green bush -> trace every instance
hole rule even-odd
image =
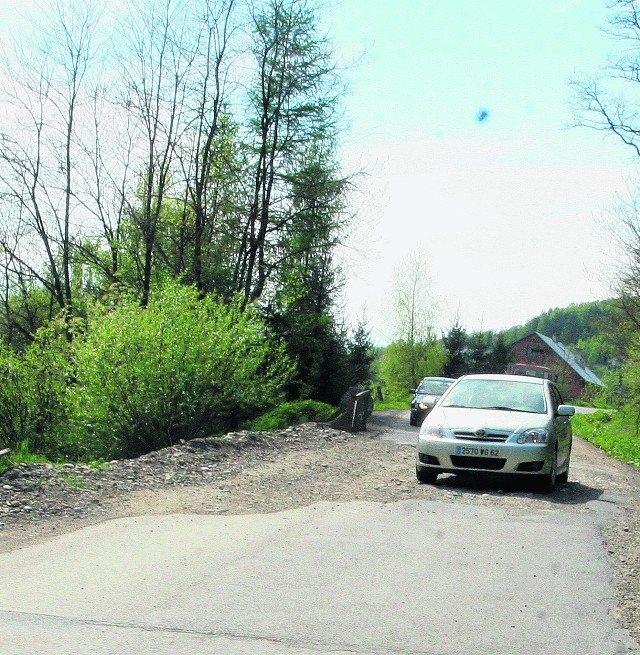
[[[285,428],[289,426],[313,421],[322,422],[329,421],[336,412],[336,408],[328,404],[310,400],[294,401],[284,403],[272,410],[254,420],[246,422],[244,426],[248,429],[260,431],[272,431]]]
[[[381,356],[379,375],[382,382],[385,400],[409,403],[411,398],[409,389],[416,387],[423,377],[441,375],[446,361],[446,353],[440,343],[433,341],[420,342],[413,344],[403,341],[394,341],[387,346]],[[415,370],[416,379],[412,378],[412,370]]]
[[[0,374],[2,378],[2,385],[0,385],[0,415],[2,419],[0,423],[0,449],[9,448],[15,448],[17,444],[27,437],[29,408],[24,391],[25,377],[22,362],[13,352],[0,346]]]
[[[110,311],[92,315],[87,333],[74,341],[78,381],[70,388],[69,406],[77,443],[86,445],[83,457],[89,459],[135,456],[191,438],[223,433],[262,409],[273,405],[280,399],[280,390],[291,374],[291,366],[279,347],[266,341],[264,325],[254,312],[219,302],[213,298],[199,299],[195,289],[171,283],[153,296],[145,309],[135,299],[126,300]]]
[[[12,451],[24,449],[53,460],[63,458],[66,450],[60,438],[68,434],[66,419],[65,400],[67,386],[72,377],[71,356],[68,343],[58,331],[56,325],[39,331],[34,341],[20,357],[6,348],[0,348],[0,373],[4,382],[0,387],[0,448],[9,447]]]

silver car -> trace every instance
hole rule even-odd
[[[419,482],[434,483],[439,473],[496,473],[531,477],[542,491],[551,492],[557,482],[567,482],[572,442],[571,416],[575,413],[575,407],[564,404],[557,386],[550,380],[515,375],[479,374],[462,376],[448,389],[424,421],[418,436],[416,460],[416,475]]]

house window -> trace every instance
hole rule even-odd
[[[529,363],[540,364],[544,363],[545,359],[545,349],[539,345],[529,344],[527,348],[527,358]]]

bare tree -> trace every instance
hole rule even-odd
[[[124,47],[122,72],[126,87],[125,106],[130,116],[133,146],[140,158],[140,178],[138,182],[136,202],[130,202],[129,213],[141,236],[141,251],[139,255],[139,276],[141,287],[141,302],[144,307],[148,303],[160,221],[175,170],[175,157],[177,144],[184,127],[184,112],[188,81],[194,55],[184,46],[188,39],[185,4],[177,0],[155,0],[131,2],[132,9],[122,27]]]
[[[606,66],[602,75],[573,80],[571,84],[575,95],[574,107],[575,121],[577,125],[611,133],[632,150],[636,157],[640,155],[640,81],[640,3],[636,0],[613,0],[610,5],[612,13],[608,23],[607,33],[616,41],[626,47],[619,56],[610,59]]]
[[[571,84],[575,95],[574,113],[576,125],[610,133],[620,140],[634,156],[640,158],[640,2],[636,0],[613,0],[610,4],[611,14],[606,32],[621,45],[620,55],[610,59],[601,76],[574,80]],[[637,191],[630,194],[629,199],[621,199],[613,210],[610,230],[620,249],[620,269],[612,288],[626,317],[635,330],[640,330],[640,228],[638,198]]]
[[[26,291],[35,283],[48,291],[55,305],[69,316],[73,313],[72,250],[76,223],[80,221],[77,199],[79,181],[76,174],[82,157],[79,145],[84,102],[90,91],[90,69],[98,15],[92,3],[65,3],[58,1],[50,18],[47,31],[42,30],[40,45],[35,50],[33,42],[16,52],[11,66],[7,66],[7,78],[2,99],[12,123],[0,127],[0,198],[3,203],[4,224],[0,237],[0,245],[4,252],[5,292]]]
[[[225,176],[220,174],[222,168],[228,163],[224,159],[225,138],[228,132],[224,114],[229,68],[229,51],[230,41],[235,27],[233,11],[237,0],[226,0],[222,2],[204,0],[196,17],[199,30],[195,46],[196,57],[193,74],[193,103],[189,108],[191,117],[186,137],[186,158],[181,159],[186,183],[186,206],[193,214],[193,248],[192,269],[193,281],[200,290],[204,289],[203,272],[203,253],[207,228],[215,224],[221,212],[219,199],[224,194],[223,181]]]

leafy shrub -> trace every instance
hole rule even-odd
[[[248,421],[245,425],[245,428],[260,431],[272,431],[285,428],[289,426],[314,421],[321,422],[325,422],[331,419],[337,409],[331,405],[325,403],[309,400],[303,401],[293,401],[284,403],[272,410],[252,421]]]
[[[54,325],[39,331],[34,341],[20,357],[6,348],[0,348],[0,374],[4,383],[0,386],[0,447],[9,447],[14,451],[22,449],[54,460],[64,457],[66,450],[59,438],[67,434],[65,402],[66,389],[72,373],[69,345]]]
[[[0,376],[2,376],[2,385],[0,385],[0,415],[2,419],[0,423],[0,449],[7,448],[15,448],[26,436],[29,409],[24,392],[24,375],[22,363],[13,352],[1,346],[0,351]]]
[[[411,344],[405,341],[394,341],[386,347],[381,357],[379,374],[384,386],[384,399],[409,403],[410,397],[409,389],[415,387],[423,377],[441,375],[446,359],[446,354],[441,344],[434,341],[428,341]],[[412,370],[416,371],[417,379],[412,379]]]
[[[134,299],[126,300],[112,310],[91,316],[89,330],[74,342],[77,367],[77,383],[70,389],[70,409],[78,441],[87,445],[85,458],[92,459],[139,455],[185,439],[222,433],[237,426],[239,422],[278,401],[281,388],[291,374],[291,366],[280,347],[266,341],[264,326],[255,313],[234,304],[226,305],[213,298],[199,299],[195,289],[170,283],[152,297],[145,309]]]

